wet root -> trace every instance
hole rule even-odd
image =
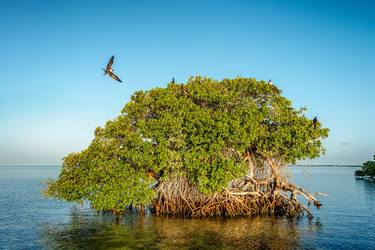
[[[308,205],[312,204],[319,208],[322,204],[313,196],[321,193],[311,194],[293,184],[284,182],[279,178],[279,182],[276,186],[274,178],[261,179],[247,178],[240,180],[232,181],[228,188],[216,193],[210,195],[206,195],[202,193],[193,185],[189,181],[186,177],[181,176],[174,179],[160,183],[156,190],[159,194],[152,206],[152,211],[158,215],[175,215],[193,217],[218,216],[226,217],[247,216],[252,216],[266,214],[293,217],[305,214],[312,218],[311,210],[296,199],[299,194],[307,199]]]

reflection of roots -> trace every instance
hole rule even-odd
[[[268,172],[268,178],[257,179],[252,177],[234,181],[225,189],[220,192],[208,195],[202,193],[184,177],[176,177],[175,179],[163,182],[157,187],[158,197],[153,204],[153,212],[157,214],[166,214],[196,217],[207,216],[222,216],[226,217],[243,216],[266,214],[284,215],[289,217],[293,217],[305,213],[311,218],[312,215],[309,209],[297,200],[298,193],[303,196],[308,200],[308,204],[313,203],[318,209],[322,204],[311,194],[293,184],[289,183],[279,176],[276,172],[272,171],[272,166]]]

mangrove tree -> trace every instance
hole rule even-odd
[[[49,181],[46,191],[47,196],[72,201],[89,201],[92,208],[98,211],[111,211],[119,214],[130,208],[136,208],[142,211],[146,208],[156,214],[169,214],[187,216],[234,216],[268,214],[293,216],[305,213],[311,215],[309,208],[298,200],[298,196],[305,197],[309,203],[319,208],[321,204],[316,197],[316,193],[312,194],[288,181],[285,171],[287,165],[303,159],[319,157],[324,151],[320,141],[328,135],[328,129],[322,127],[319,121],[314,121],[306,116],[304,108],[297,109],[293,107],[291,101],[281,95],[281,91],[276,86],[251,78],[226,79],[219,81],[198,76],[190,78],[186,83],[169,83],[167,87],[135,92],[118,117],[95,129],[95,137],[87,149],[77,153],[72,153],[64,158],[62,169],[58,179]]]

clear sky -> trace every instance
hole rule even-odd
[[[39,164],[61,164],[62,158],[70,152],[79,151],[87,147],[92,139],[94,128],[119,115],[121,109],[135,90],[164,86],[173,77],[178,81],[183,82],[193,75],[209,76],[218,79],[241,76],[266,80],[270,78],[297,107],[306,106],[310,117],[317,115],[323,124],[331,130],[329,138],[324,141],[326,155],[314,161],[303,161],[302,164],[359,164],[366,160],[370,160],[375,152],[375,83],[372,75],[375,69],[375,1],[283,1],[279,0],[241,1],[103,1],[34,1],[0,0],[0,165]],[[125,84],[119,84],[102,74],[102,68],[112,54],[116,55],[114,68]]]

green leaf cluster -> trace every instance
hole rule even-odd
[[[65,157],[61,174],[57,180],[50,182],[47,192],[48,196],[60,198],[70,201],[89,200],[95,210],[111,210],[122,211],[127,205],[150,204],[156,194],[150,186],[157,180],[162,181],[180,175],[187,176],[202,192],[207,194],[219,191],[228,185],[229,181],[244,176],[248,168],[244,156],[246,152],[251,152],[257,157],[269,157],[285,164],[293,163],[301,159],[318,157],[323,151],[321,140],[328,135],[328,129],[306,117],[303,109],[293,109],[291,101],[282,96],[278,88],[263,81],[258,81],[253,78],[244,78],[226,79],[219,81],[198,76],[189,79],[186,84],[169,83],[167,87],[135,92],[116,119],[108,122],[104,128],[95,129],[95,137],[90,146],[80,153],[74,153]]]

